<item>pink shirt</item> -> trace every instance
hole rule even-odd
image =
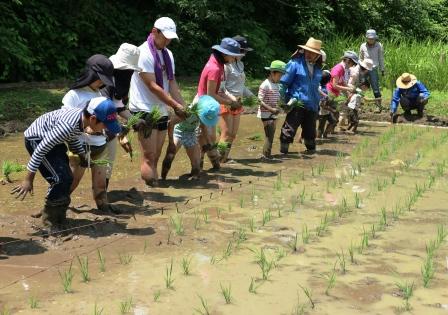
[[[345,77],[345,73],[346,71],[344,65],[340,63],[336,65],[331,69],[331,80],[326,86],[329,92],[330,92],[336,96],[340,96],[340,91],[333,87],[333,79],[334,77],[338,77],[338,85],[345,86],[346,86]]]
[[[207,63],[204,67],[201,74],[198,86],[197,95],[200,96],[207,94],[207,81],[216,81],[216,93],[218,93],[224,74],[224,65],[220,64],[217,60],[213,54],[212,54],[209,59]]]

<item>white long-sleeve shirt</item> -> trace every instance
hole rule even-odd
[[[366,43],[361,44],[360,49],[360,53],[359,57],[361,61],[367,58],[371,59],[373,62],[374,68],[378,67],[380,71],[384,71],[385,69],[384,58],[384,50],[382,44],[378,42],[374,42],[376,43],[372,46],[371,46]]]

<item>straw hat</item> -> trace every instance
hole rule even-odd
[[[359,65],[365,69],[368,69],[366,70],[371,71],[373,68],[373,61],[371,59],[367,58],[359,62]]]
[[[412,87],[412,86],[416,84],[417,80],[416,76],[412,74],[408,73],[404,73],[396,80],[396,84],[398,88],[404,89],[408,89]]]
[[[322,45],[322,41],[315,39],[312,37],[310,37],[305,45],[299,45],[297,46],[301,48],[310,51],[319,55],[321,55],[322,54],[321,49]]]

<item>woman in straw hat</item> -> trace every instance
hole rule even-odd
[[[322,41],[310,37],[305,45],[298,45],[301,49],[296,51],[286,66],[285,73],[280,80],[281,86],[281,93],[284,97],[286,103],[291,104],[292,108],[287,115],[284,123],[282,127],[280,136],[281,146],[280,151],[284,154],[288,153],[289,146],[293,141],[299,126],[302,126],[302,135],[308,152],[313,152],[316,147],[316,120],[318,113],[320,97],[319,90],[319,86],[322,75],[322,71],[320,66],[322,61],[322,53],[321,51]]]
[[[403,73],[396,81],[397,87],[394,92],[390,107],[391,113],[392,122],[396,122],[398,105],[399,103],[404,111],[405,118],[409,118],[411,114],[411,110],[417,110],[419,118],[423,117],[424,108],[427,103],[430,96],[430,93],[426,87],[422,82],[418,81],[415,75],[408,73]]]

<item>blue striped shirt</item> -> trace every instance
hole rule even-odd
[[[78,154],[84,154],[85,151],[78,137],[82,134],[81,122],[83,109],[75,108],[69,108],[71,109],[57,110],[45,114],[36,119],[28,128],[24,133],[26,138],[36,140],[40,140],[40,142],[34,151],[26,168],[31,172],[37,172],[38,169],[45,155],[55,146],[60,144],[67,143],[71,151]]]

